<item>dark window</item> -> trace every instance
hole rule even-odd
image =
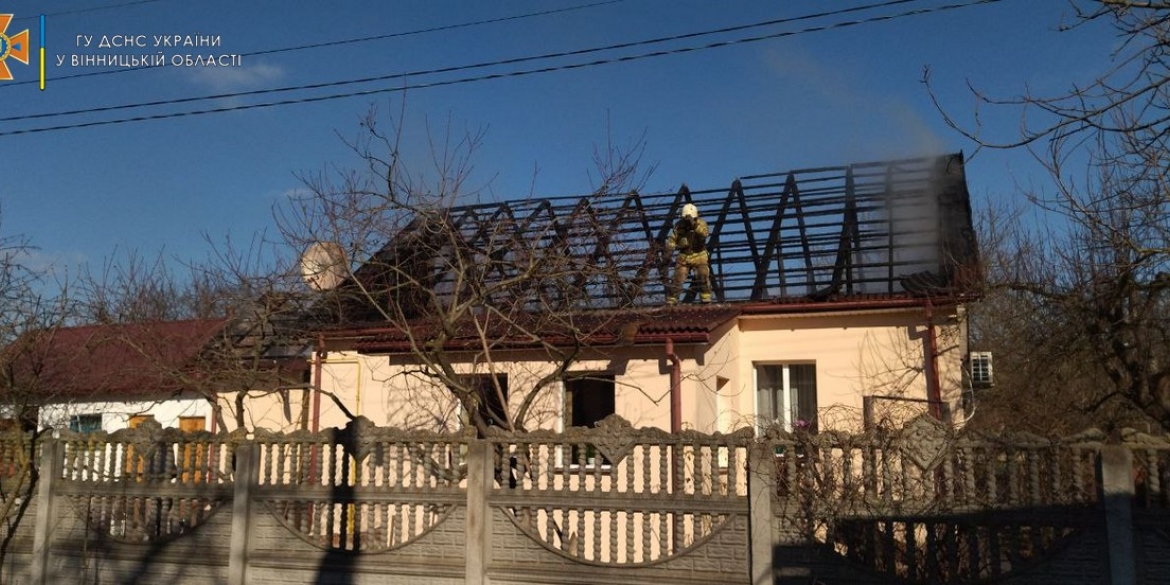
[[[615,383],[613,374],[584,374],[571,377],[565,380],[565,427],[595,427],[596,423],[615,412]]]
[[[508,397],[508,379],[506,374],[482,374],[468,377],[470,387],[478,393],[478,412],[487,425],[506,427],[508,419],[507,401]]]
[[[762,425],[778,424],[789,430],[803,429],[813,431],[817,429],[817,402],[816,369],[815,364],[776,364],[756,366],[758,413]]]
[[[598,422],[615,412],[615,382],[613,374],[597,373],[589,373],[571,376],[564,381],[565,391],[565,427],[583,427],[594,428]],[[597,460],[597,451],[593,445],[574,445],[569,455],[571,464],[594,464]],[[602,457],[601,464],[610,463]]]
[[[102,431],[102,414],[85,414],[83,415],[72,415],[70,418],[70,430],[74,432],[87,433]]]

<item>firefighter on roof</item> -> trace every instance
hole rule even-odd
[[[668,305],[677,303],[684,284],[693,270],[698,278],[701,302],[707,303],[712,301],[712,293],[709,264],[709,256],[706,247],[706,240],[710,233],[707,223],[699,217],[697,206],[688,202],[682,209],[681,218],[675,225],[666,243],[669,250],[678,252],[673,277],[673,285],[667,295]]]

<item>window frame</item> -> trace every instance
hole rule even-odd
[[[968,366],[970,379],[973,386],[977,388],[982,388],[991,387],[994,383],[993,355],[992,352],[982,351],[969,352],[968,359]]]
[[[583,426],[572,424],[573,411],[572,404],[574,394],[570,387],[571,382],[589,379],[593,381],[604,382],[608,381],[612,396],[612,409],[610,414],[616,414],[617,398],[617,375],[613,372],[601,370],[602,371],[583,371],[566,373],[561,380],[561,414],[558,424],[560,433],[573,426]],[[558,467],[564,469],[567,465],[568,470],[576,470],[581,468],[577,448],[575,444],[566,454],[559,446],[556,453]],[[611,470],[611,463],[601,453],[594,449],[593,458],[593,463],[589,462],[590,456],[587,450],[584,468],[591,470],[599,466],[602,471]],[[602,420],[604,416],[593,422]],[[594,428],[592,425],[584,428]]]
[[[798,419],[809,421],[806,430],[815,433],[819,426],[819,387],[818,383],[819,373],[815,360],[758,361],[753,363],[753,383],[757,428],[763,430],[776,423],[789,433],[794,431],[794,419],[803,415],[807,417]],[[779,387],[768,390],[773,395],[768,397],[771,407],[770,411],[766,411],[761,396],[761,372],[762,368],[779,368]],[[805,390],[794,386],[793,374],[790,368],[794,367],[810,367],[812,371],[812,390]],[[798,397],[805,392],[812,392],[812,412],[799,413],[801,401]],[[779,406],[774,398],[781,395],[783,404]]]
[[[97,432],[104,430],[104,417],[102,413],[84,413],[80,414],[71,414],[69,420],[69,428],[72,432],[85,434]],[[86,425],[82,423],[82,419],[87,419],[91,422],[96,419],[97,423],[96,428],[92,428],[86,429],[86,427],[91,425]]]

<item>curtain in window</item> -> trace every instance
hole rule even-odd
[[[789,381],[793,420],[794,425],[799,421],[806,421],[809,430],[816,430],[817,400],[816,377],[816,369],[814,364],[798,364],[789,366]]]

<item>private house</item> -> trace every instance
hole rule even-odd
[[[294,387],[303,388],[306,366],[302,357],[288,354],[287,344],[274,344],[271,332],[246,322],[223,319],[195,319],[189,320],[61,327],[28,333],[8,348],[10,365],[3,390],[6,404],[43,428],[66,428],[81,432],[130,428],[152,419],[163,427],[212,431],[234,428],[236,410],[243,409],[248,417],[252,406],[248,392],[239,392],[240,388],[249,388],[262,408],[277,408],[280,413],[260,413],[261,418],[276,419],[287,409],[290,391],[281,392],[274,389]]]
[[[957,424],[963,422],[970,393],[965,306],[979,296],[981,275],[961,154],[740,177],[727,188],[649,195],[636,193],[467,205],[416,216],[333,291],[314,364],[314,381],[322,389],[311,408],[312,428],[344,425],[348,414],[407,428],[456,429],[476,419],[451,394],[452,385],[478,395],[475,414],[488,425],[557,429],[590,425],[615,412],[636,426],[721,431],[776,422],[791,430],[857,429],[865,425],[896,424],[922,411]],[[702,306],[691,289],[678,307],[662,305],[673,264],[664,243],[682,205],[694,202],[712,229],[707,243],[716,302]]]

